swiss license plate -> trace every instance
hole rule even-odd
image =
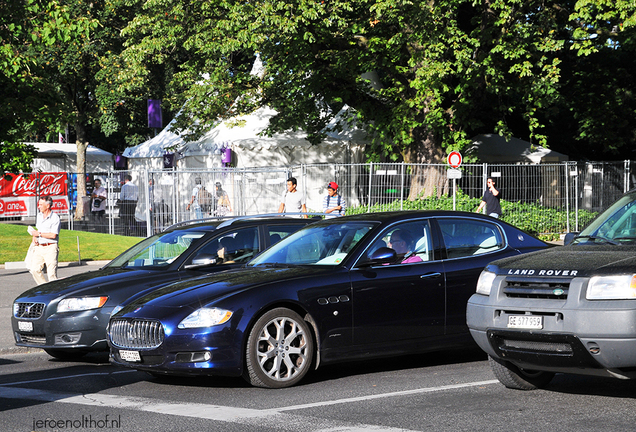
[[[125,361],[132,362],[140,362],[141,358],[139,352],[137,351],[124,350],[120,350],[119,353],[121,359]]]
[[[507,327],[510,328],[533,329],[543,329],[543,316],[521,315],[509,315],[508,318],[508,323]]]
[[[25,321],[18,321],[18,327],[19,331],[26,332],[32,332],[33,330],[33,322]]]

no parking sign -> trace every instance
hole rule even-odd
[[[448,155],[447,162],[452,168],[457,168],[461,165],[462,161],[462,156],[459,152],[455,151],[453,151]]]

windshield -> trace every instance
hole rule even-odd
[[[288,265],[329,265],[334,266],[340,264],[363,238],[370,232],[376,223],[371,222],[351,222],[341,223],[333,222],[327,224],[311,225],[287,237],[267,250],[248,264],[252,266],[281,264]]]
[[[622,197],[596,219],[585,229],[581,233],[576,239],[577,243],[617,243],[615,244],[627,243],[636,241],[636,194],[630,194]]]
[[[182,230],[162,233],[150,237],[142,241],[109,263],[107,267],[137,268],[166,268],[185,251],[189,248],[192,242],[200,238],[205,235],[205,231],[189,231]]]

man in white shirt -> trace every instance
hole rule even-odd
[[[92,200],[91,207],[91,214],[99,232],[105,232],[104,219],[107,201],[106,202],[107,194],[106,189],[103,187],[100,179],[94,179],[94,187],[93,191],[91,195]]]
[[[39,198],[38,203],[38,213],[36,219],[36,226],[37,230],[31,232],[33,245],[34,249],[32,253],[30,268],[30,272],[38,285],[48,282],[43,275],[43,270],[45,263],[49,282],[57,279],[57,273],[59,249],[58,243],[61,226],[61,222],[59,216],[52,211],[53,202],[52,197],[47,195]]]
[[[134,229],[135,211],[138,199],[138,188],[132,181],[132,175],[125,175],[125,183],[121,186],[120,197],[120,215],[125,226],[130,230]]]
[[[195,177],[195,186],[192,191],[191,201],[186,205],[186,210],[190,210],[191,207],[195,212],[195,219],[203,219],[203,211],[198,199],[199,192],[203,186],[202,187],[202,182],[200,177]]]
[[[283,213],[307,212],[305,195],[297,190],[297,179],[291,176],[287,181],[287,189],[282,197],[278,212]]]

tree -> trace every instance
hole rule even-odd
[[[633,44],[633,2],[622,0],[616,3],[603,0],[509,0],[499,1],[437,0],[423,3],[410,0],[252,1],[248,2],[175,0],[168,5],[159,0],[150,0],[124,32],[127,46],[120,57],[124,67],[115,80],[119,91],[132,97],[146,85],[152,69],[170,63],[173,72],[167,87],[171,107],[183,110],[177,125],[196,134],[223,118],[267,104],[279,111],[270,124],[269,133],[290,129],[304,128],[313,142],[321,140],[321,130],[344,103],[354,109],[358,120],[366,124],[372,139],[368,157],[419,163],[442,163],[448,151],[464,149],[474,134],[494,131],[506,136],[515,135],[539,144],[548,144],[547,131],[553,132],[558,110],[583,138],[592,130],[600,131],[603,125],[594,123],[592,110],[587,111],[564,100],[571,90],[583,88],[599,76],[584,72],[605,65],[600,55],[582,63],[580,56],[608,43],[590,36],[591,31],[605,36],[608,23],[616,24],[625,37],[614,49],[621,52]],[[410,197],[443,192],[448,185],[441,169],[415,175]],[[259,54],[266,66],[266,73],[259,77],[248,74],[255,53]],[[629,75],[617,75],[627,96],[615,99],[620,106],[628,101]],[[382,87],[372,86],[368,74],[377,76]],[[567,87],[579,79],[579,86]],[[190,118],[199,120],[193,128]],[[628,123],[623,130],[634,130]]]
[[[17,61],[28,65],[22,79],[25,87],[38,93],[39,109],[27,108],[27,113],[40,112],[47,113],[30,129],[17,125],[23,138],[39,128],[58,131],[63,130],[66,124],[71,124],[76,135],[78,183],[78,197],[86,196],[86,150],[91,140],[101,136],[100,127],[109,132],[109,122],[97,102],[96,91],[99,84],[96,75],[102,69],[104,61],[110,54],[121,50],[121,39],[120,32],[134,14],[134,10],[121,2],[116,3],[109,0],[101,0],[86,2],[79,0],[26,0],[27,8],[25,15],[29,23],[29,38],[22,42],[23,49],[13,55]],[[78,205],[75,217],[79,219],[84,217],[83,205]]]

